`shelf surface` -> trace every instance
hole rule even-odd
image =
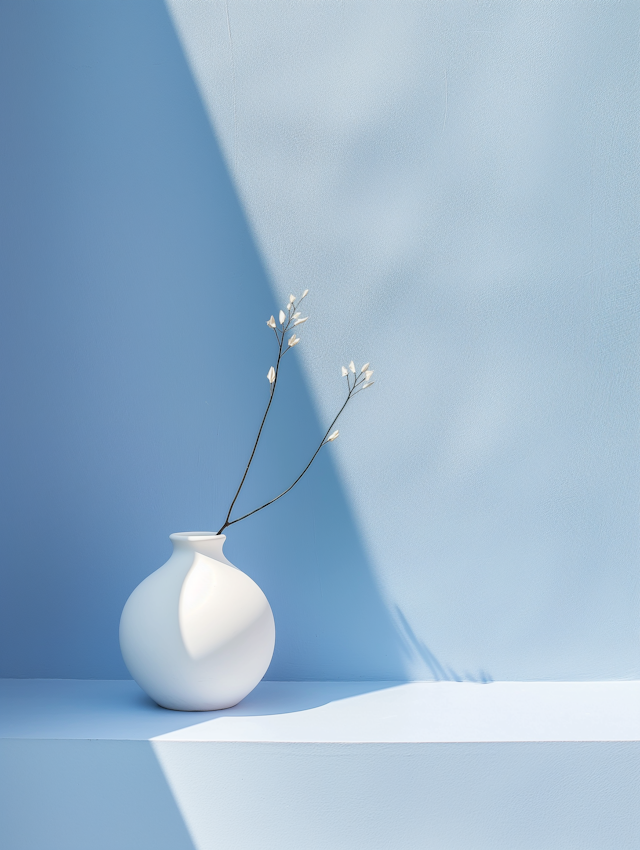
[[[178,712],[157,707],[132,680],[40,680],[0,679],[0,738],[234,742],[345,743],[601,742],[640,741],[640,681],[595,682],[497,682],[486,684],[447,682],[263,682],[235,708],[210,712]]]

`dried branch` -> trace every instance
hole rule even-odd
[[[281,361],[285,354],[299,343],[300,339],[294,331],[284,348],[284,339],[289,330],[307,321],[307,317],[301,318],[297,308],[308,293],[306,289],[298,302],[292,294],[285,310],[279,310],[279,328],[273,315],[266,324],[274,330],[278,344],[278,352],[275,369],[272,365],[267,374],[267,378],[270,384],[270,395],[248,463],[228,511],[224,523],[217,533],[221,534],[226,528],[251,516],[277,501],[289,492],[302,478],[308,470],[324,445],[335,440],[339,435],[339,430],[330,433],[349,402],[356,395],[374,383],[371,379],[373,371],[368,368],[370,364],[366,363],[358,374],[353,360],[348,367],[342,367],[341,374],[347,378],[347,397],[325,433],[320,443],[307,464],[299,475],[288,488],[270,500],[246,514],[231,520],[231,513],[244,484],[259,443],[262,433],[273,399],[279,375]]]

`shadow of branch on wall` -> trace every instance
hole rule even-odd
[[[440,661],[422,639],[418,637],[399,607],[395,605],[395,613],[399,627],[399,633],[403,641],[407,655],[420,658],[430,674],[430,678],[436,681],[472,682],[485,684],[493,682],[492,677],[485,671],[480,669],[475,676],[466,670],[462,673],[458,672],[452,667]]]

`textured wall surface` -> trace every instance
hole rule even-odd
[[[256,0],[93,2],[11,0],[0,7],[0,94],[4,128],[0,143],[2,479],[1,675],[115,678],[126,674],[117,649],[118,614],[132,588],[167,557],[169,532],[219,525],[265,401],[272,346],[263,321],[289,293],[309,287],[308,321],[244,499],[247,508],[290,481],[341,399],[340,364],[371,359],[378,383],[349,410],[339,436],[294,495],[229,532],[228,557],[259,582],[272,603],[279,633],[270,678],[599,679],[640,675],[638,557],[638,312],[638,136],[636,3],[414,2],[260,2]]]

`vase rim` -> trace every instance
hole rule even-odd
[[[199,542],[205,540],[209,540],[218,539],[223,541],[226,539],[226,535],[202,531],[191,531],[187,532],[179,532],[170,534],[170,540],[184,540],[192,542]]]

